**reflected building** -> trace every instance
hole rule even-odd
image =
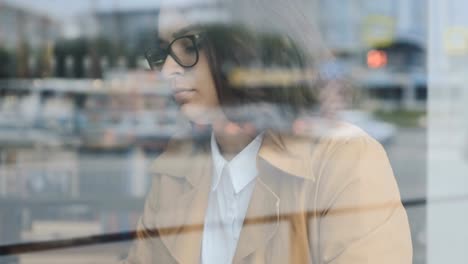
[[[90,13],[79,16],[76,21],[79,26],[81,31],[80,34],[86,36],[98,36],[104,39],[109,40],[120,45],[120,48],[125,49],[134,50],[141,47],[142,42],[146,41],[148,37],[155,34],[157,19],[159,11],[157,8],[149,8],[147,9],[113,10],[108,11],[100,10],[95,10]]]
[[[352,0],[348,1],[338,0],[318,0],[316,9],[321,11],[316,13],[319,20],[319,26],[328,46],[337,53],[348,52],[356,52],[378,44],[391,42],[396,39],[402,38],[409,39],[425,46],[427,34],[427,10],[428,0],[385,0],[381,1],[359,0]]]
[[[80,58],[83,62],[84,68],[86,73],[85,76],[92,76],[101,78],[105,78],[114,71],[117,70],[117,74],[121,74],[129,69],[140,68],[146,68],[146,63],[143,56],[145,51],[152,42],[156,35],[156,26],[159,9],[154,7],[149,7],[146,9],[131,9],[99,10],[96,8],[89,12],[78,15],[74,20],[73,24],[77,31],[77,35],[84,37],[86,39],[94,40],[89,48],[89,52],[84,58]]]
[[[48,15],[40,13],[10,4],[4,2],[0,2],[0,47],[2,46],[8,49],[13,49],[19,46],[19,43],[26,42],[30,48],[39,48],[49,42],[57,39],[61,34],[61,28],[60,24]]]
[[[96,15],[98,23],[98,31],[100,36],[113,40],[115,40],[131,49],[137,48],[140,42],[144,41],[147,36],[152,33],[155,33],[156,24],[159,11],[155,9],[151,10],[134,10],[126,11],[104,12],[100,12]]]
[[[356,86],[362,88],[368,99],[364,107],[372,109],[389,110],[403,109],[413,111],[424,111],[426,106],[427,92],[425,58],[428,33],[427,35],[428,0],[384,0],[380,1],[360,0],[343,1],[339,0],[318,0],[316,10],[321,10],[316,15],[325,42],[351,76],[356,82]]]
[[[4,78],[10,76],[16,76],[22,78],[45,76],[52,72],[53,64],[50,59],[52,52],[53,41],[57,40],[61,35],[62,28],[60,23],[47,14],[44,14],[11,4],[0,2],[0,55],[1,59],[0,72],[0,78]]]

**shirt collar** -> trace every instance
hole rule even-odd
[[[260,134],[229,162],[225,160],[221,154],[213,133],[211,134],[211,150],[213,162],[213,172],[212,191],[216,190],[219,184],[222,172],[224,168],[228,169],[230,178],[235,192],[238,193],[253,180],[254,180],[258,173],[257,168],[256,160],[263,138],[263,133]]]

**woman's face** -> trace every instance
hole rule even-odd
[[[171,83],[171,91],[180,108],[182,114],[195,123],[205,124],[213,122],[214,114],[219,112],[219,103],[212,74],[211,73],[206,52],[202,44],[199,48],[199,55],[198,62],[192,67],[183,67],[177,63],[175,59],[169,55],[160,69],[163,77]],[[167,45],[173,41],[176,37],[193,35],[201,32],[193,24],[186,20],[181,12],[173,9],[163,8],[160,14],[158,28],[160,41],[162,41],[163,45]]]

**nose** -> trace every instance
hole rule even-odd
[[[163,77],[168,78],[172,78],[176,76],[181,75],[184,73],[184,68],[177,63],[173,58],[171,55],[168,55],[161,69],[161,73]]]

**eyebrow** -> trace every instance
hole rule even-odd
[[[185,27],[173,33],[172,36],[175,38],[182,36],[188,33],[193,31],[200,30],[200,26],[198,25],[191,25],[186,27]]]

